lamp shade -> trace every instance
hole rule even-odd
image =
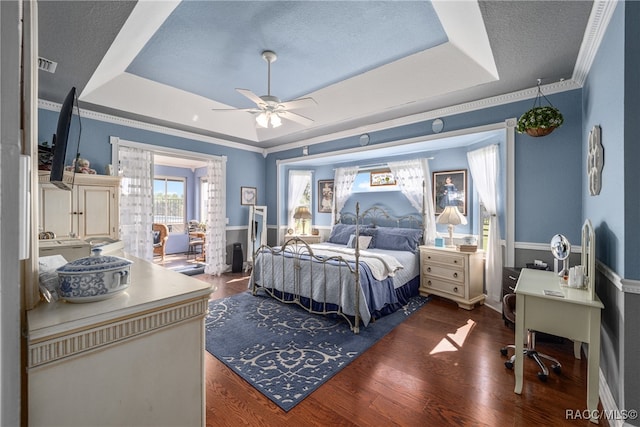
[[[296,219],[311,219],[312,215],[307,206],[297,206],[294,212],[293,218]]]
[[[441,214],[437,218],[436,222],[440,224],[456,225],[463,224],[467,224],[467,220],[465,216],[462,215],[456,206],[450,205],[452,206],[446,206]]]

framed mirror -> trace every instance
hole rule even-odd
[[[591,222],[588,218],[583,225],[582,230],[581,262],[583,267],[584,283],[591,300],[595,299],[595,233]]]
[[[247,264],[246,271],[253,266],[254,255],[261,245],[266,245],[267,241],[267,206],[254,206],[250,206],[249,212],[248,229],[247,234],[248,238],[247,245]]]

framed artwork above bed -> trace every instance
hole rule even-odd
[[[451,205],[457,206],[462,215],[467,215],[467,169],[457,170],[433,172],[432,177],[434,204],[435,214],[438,215],[443,212],[444,208]]]
[[[334,190],[334,180],[318,180],[318,201],[317,208],[319,213],[331,213],[332,211]]]

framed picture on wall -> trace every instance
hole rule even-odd
[[[241,187],[241,205],[256,205],[257,197],[257,191],[256,187]]]
[[[436,215],[442,213],[445,207],[450,205],[457,206],[462,215],[467,215],[467,170],[453,170],[451,171],[445,171],[433,172],[432,178],[434,205]]]
[[[331,213],[332,211],[334,192],[334,180],[318,180],[318,213]]]
[[[396,185],[395,177],[393,175],[390,169],[385,169],[383,170],[376,170],[370,172],[370,186],[377,186]]]

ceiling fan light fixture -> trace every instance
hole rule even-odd
[[[263,128],[276,128],[282,125],[282,121],[277,113],[266,112],[262,112],[256,116],[256,121],[259,126]]]
[[[276,128],[280,126],[281,126],[282,122],[280,116],[277,114],[272,114],[270,119],[270,123],[272,128]]]
[[[262,112],[256,116],[256,120],[257,124],[261,127],[266,128],[268,127],[268,123],[269,121],[267,117],[266,113]]]

